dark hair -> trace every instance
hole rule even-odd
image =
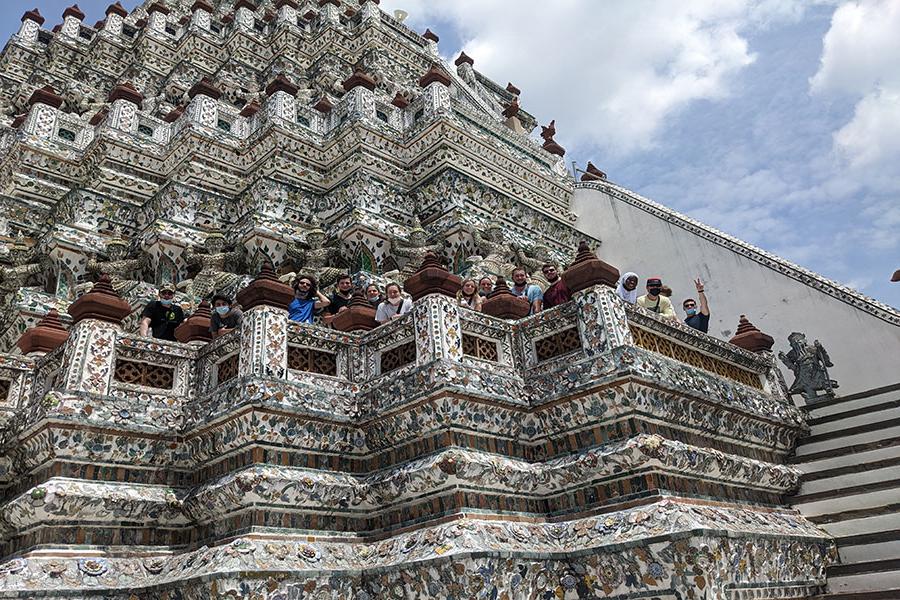
[[[295,278],[292,286],[295,292],[298,290],[298,284],[300,280],[306,279],[310,281],[310,286],[308,292],[307,299],[314,299],[317,294],[317,283],[316,278],[312,275],[305,274],[301,274]]]
[[[344,273],[337,277],[336,283],[340,283],[342,281],[346,279],[348,279],[352,282],[352,276],[348,273]]]
[[[214,306],[216,301],[222,301],[229,305],[229,307],[232,303],[231,299],[223,294],[217,294],[213,296],[212,301],[212,303]]]
[[[490,285],[494,285],[494,281],[488,276],[483,276],[479,281],[479,286],[483,281],[487,280],[492,284]]]
[[[366,285],[365,290],[366,294],[370,288],[374,287],[375,289],[379,294],[379,296],[381,295],[381,291],[376,283],[372,282]]]
[[[549,267],[555,269],[559,268],[555,265],[557,264],[548,262],[543,264],[541,268],[543,270],[542,271],[547,269]]]
[[[691,302],[696,306],[697,303],[695,299],[691,298],[688,298],[683,301],[682,305],[683,309],[686,303]]]
[[[524,267],[520,266],[517,266],[512,269],[511,274],[513,277],[516,272],[521,271],[527,275],[527,271]]]
[[[395,287],[399,290],[397,291],[402,293],[402,289],[400,285],[398,283],[394,282],[389,282],[385,287],[385,296],[387,296],[387,290],[391,287]]]

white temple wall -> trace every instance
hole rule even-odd
[[[599,256],[623,272],[634,271],[640,276],[639,290],[644,290],[646,277],[657,275],[674,290],[672,301],[680,318],[684,317],[681,304],[686,297],[696,297],[692,279],[699,276],[704,280],[711,311],[709,334],[727,340],[733,335],[742,313],[761,330],[775,338],[774,352],[789,350],[787,336],[793,331],[805,332],[809,340],[820,339],[835,366],[828,372],[841,385],[835,393],[844,395],[900,382],[900,327],[868,313],[826,293],[690,231],[675,220],[671,222],[598,189],[576,188],[571,209],[578,215],[577,229],[602,240]],[[793,380],[793,374],[781,365],[788,386]]]

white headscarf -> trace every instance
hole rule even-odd
[[[623,284],[628,279],[632,277],[639,279],[638,275],[633,272],[626,272],[619,280],[616,292],[623,300],[630,304],[635,304],[638,296],[638,289],[636,286],[634,290],[626,290]]]

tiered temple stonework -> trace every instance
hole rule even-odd
[[[790,399],[764,334],[730,344],[624,304],[609,285],[616,272],[589,252],[600,244],[577,230],[570,206],[575,190],[549,123],[542,145],[529,136],[538,125],[520,104],[519,89],[485,79],[464,54],[452,66],[440,59],[437,35],[412,31],[369,0],[267,1],[150,1],[130,13],[115,3],[93,28],[73,6],[51,32],[38,12],[30,10],[0,56],[0,206],[0,295],[0,484],[0,598],[168,599],[433,598],[805,598],[820,592],[835,554],[830,536],[783,502],[799,484],[800,470],[785,463],[807,425]],[[289,288],[278,281],[303,270],[329,280],[346,270],[362,281],[402,280],[415,300],[413,312],[378,328],[360,296],[333,329],[288,321]],[[503,274],[515,263],[537,264],[557,260],[579,289],[569,303],[520,319],[502,289],[488,301],[500,317],[461,308],[449,294],[459,275]],[[195,314],[173,343],[137,335],[138,312],[164,282],[178,286],[177,300]],[[237,296],[246,311],[240,329],[209,342],[203,332],[212,290]]]

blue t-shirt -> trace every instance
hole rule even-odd
[[[533,313],[535,300],[543,300],[543,294],[539,286],[532,284],[528,284],[521,290],[517,289],[515,285],[509,287],[510,290],[515,296],[528,298],[527,299],[531,308],[530,314]]]
[[[303,299],[295,298],[290,304],[288,308],[290,320],[305,323],[312,323],[313,321],[315,298],[307,299]]]

